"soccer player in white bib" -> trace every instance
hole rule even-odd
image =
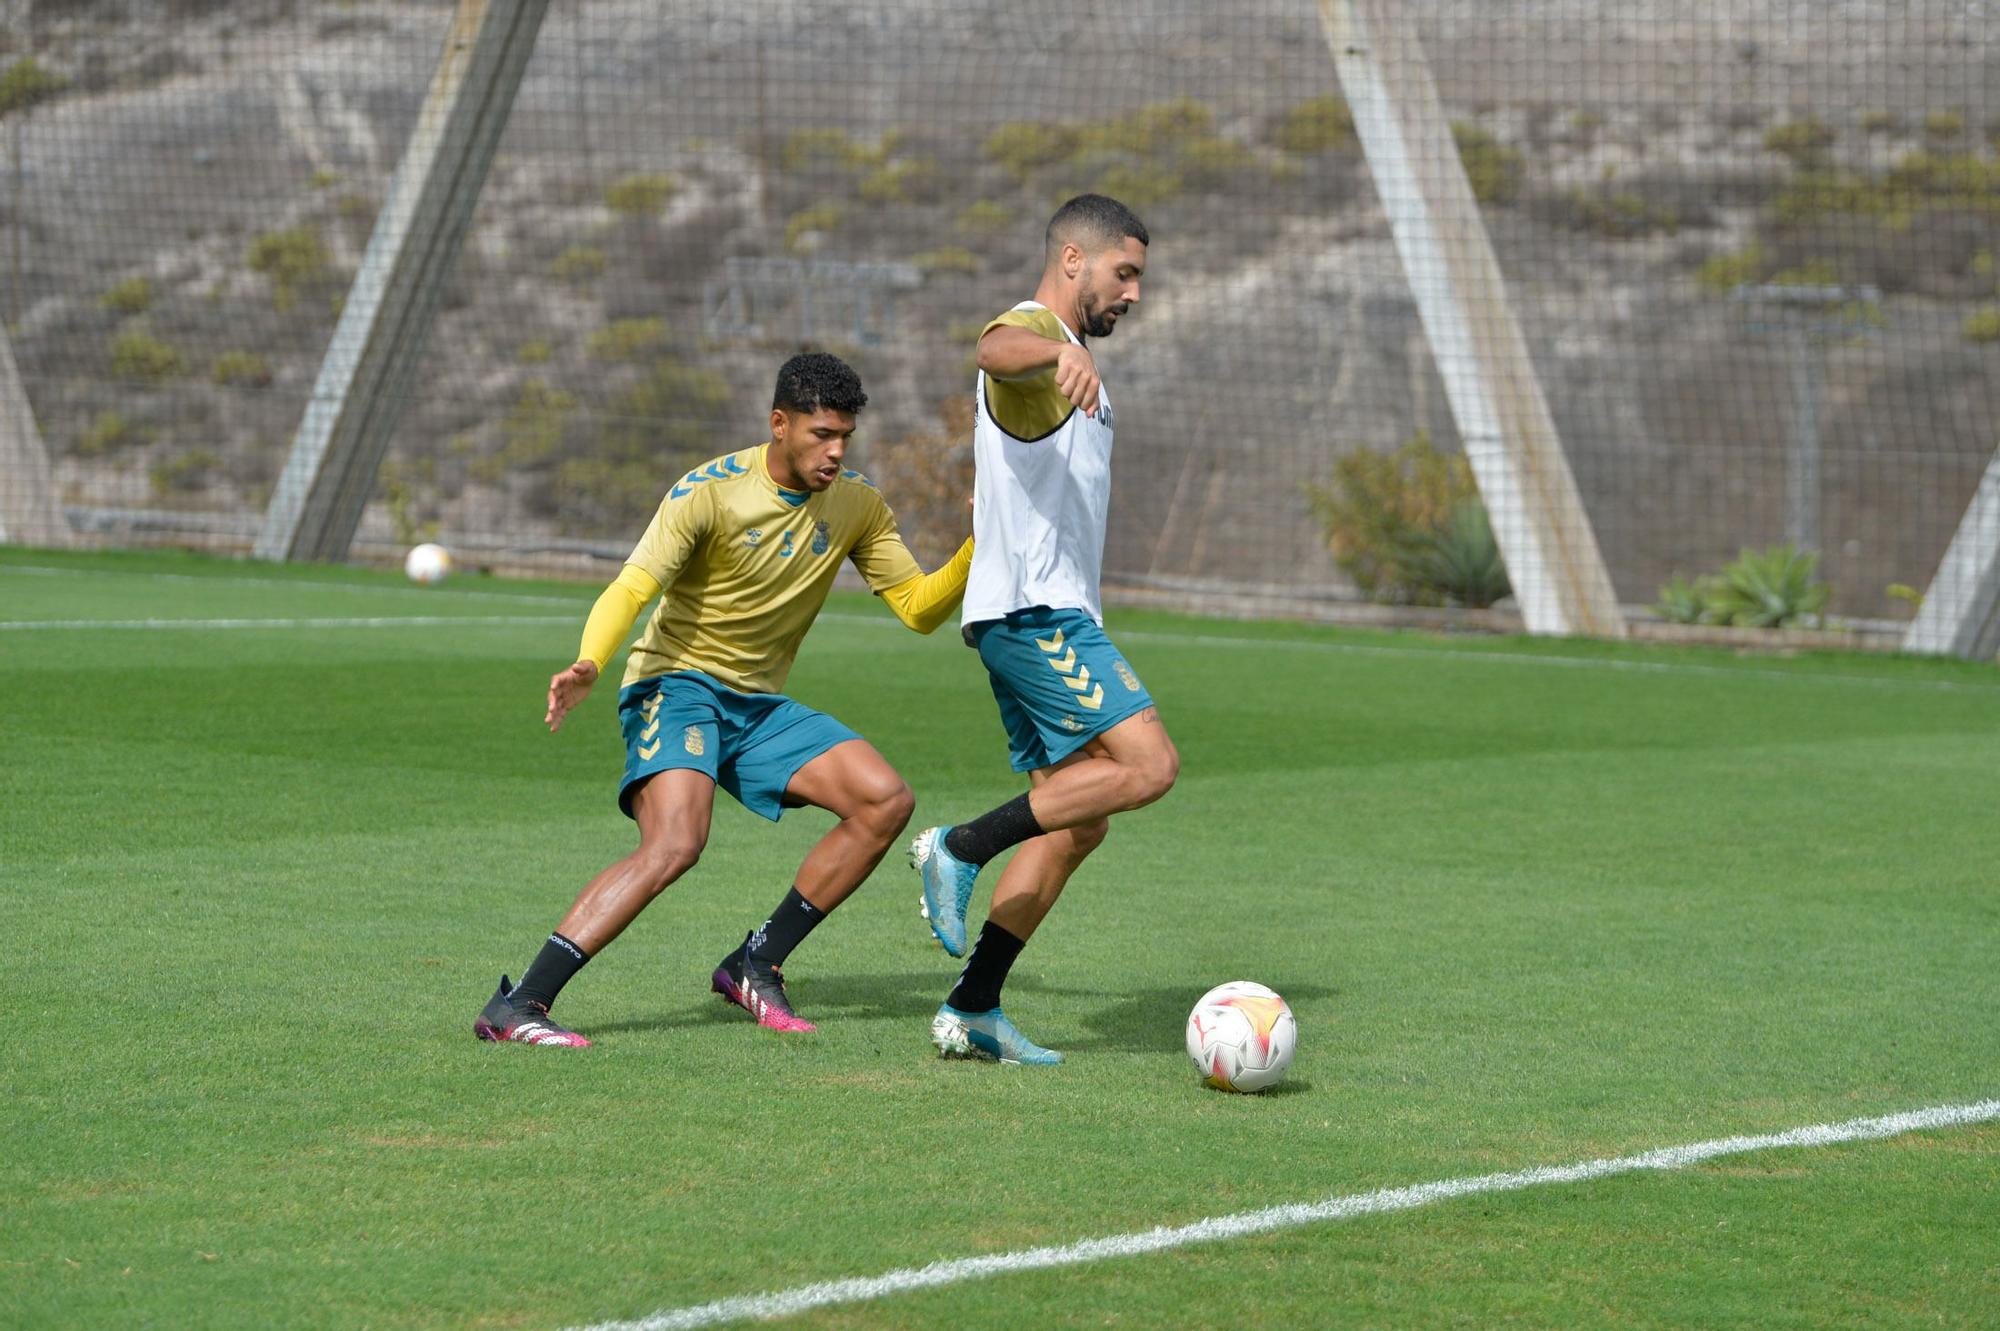
[[[957,983],[933,1019],[932,1039],[942,1054],[1029,1064],[1057,1064],[1063,1056],[1026,1038],[1001,1011],[1000,990],[1013,963],[1079,865],[1106,837],[1109,816],[1154,802],[1172,788],[1179,757],[1144,686],[1101,628],[1100,574],[1109,497],[1113,412],[1088,341],[1107,337],[1138,300],[1150,238],[1129,208],[1103,195],[1085,194],[1063,204],[1047,225],[1044,268],[1034,297],[990,322],[979,337],[975,441],[974,555],[961,615],[966,639],[982,656],[1009,740],[1012,766],[1029,777],[1029,791],[970,821],[926,829],[910,845],[931,928],[951,956],[967,954],[966,911],[980,867],[1010,847],[1019,847],[994,887],[988,915]]]

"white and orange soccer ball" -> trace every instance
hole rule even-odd
[[[1285,1076],[1297,1047],[1296,1021],[1284,999],[1273,990],[1251,981],[1234,981],[1213,988],[1201,997],[1187,1018],[1186,1050],[1207,1085],[1235,1092],[1257,1092],[1279,1083]]]
[[[427,542],[413,547],[408,551],[405,561],[405,572],[410,579],[420,584],[430,585],[440,582],[450,573],[452,566],[451,556],[444,546]]]

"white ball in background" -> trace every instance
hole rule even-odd
[[[440,582],[450,573],[452,565],[450,553],[441,545],[426,542],[410,549],[405,560],[405,572],[410,579],[420,584],[430,585]]]

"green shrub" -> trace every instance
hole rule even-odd
[[[173,493],[200,489],[222,465],[222,460],[216,452],[206,447],[196,447],[177,456],[155,464],[150,470],[149,479],[153,494],[163,497]]]
[[[592,333],[586,344],[587,353],[595,359],[633,363],[647,359],[666,343],[666,329],[663,319],[655,318],[618,320]]]
[[[359,192],[349,192],[343,194],[336,203],[336,209],[341,217],[350,221],[372,221],[379,207],[377,201],[370,195]]]
[[[1212,137],[1215,119],[1212,109],[1197,101],[1187,98],[1149,104],[1124,116],[1080,127],[1077,151],[1120,152],[1142,157],[1158,157],[1173,154],[1191,142]]]
[[[1438,605],[1454,599],[1463,604],[1487,604],[1505,594],[1505,576],[1466,458],[1439,451],[1422,431],[1394,451],[1357,448],[1337,459],[1330,486],[1307,485],[1304,491],[1325,535],[1335,562],[1365,595],[1381,602]],[[1467,505],[1481,509],[1475,519]]]
[[[837,228],[845,218],[845,211],[839,203],[825,202],[805,208],[788,219],[785,234],[787,250],[796,251],[807,232],[829,232]]]
[[[1294,107],[1277,126],[1274,136],[1276,147],[1299,156],[1309,156],[1352,147],[1356,141],[1353,118],[1347,103],[1337,95],[1310,99]]]
[[[925,273],[946,272],[977,273],[982,266],[979,257],[967,249],[953,246],[939,248],[918,253],[912,257],[911,262]]]
[[[1779,628],[1808,615],[1821,616],[1832,592],[1827,584],[1812,581],[1818,554],[1778,544],[1760,552],[1744,549],[1710,586],[1706,612],[1711,622],[1742,627]]]
[[[552,261],[550,267],[551,275],[563,281],[581,284],[594,280],[602,275],[606,267],[606,254],[602,249],[584,245],[571,245]]]
[[[1036,169],[1068,159],[1078,151],[1082,136],[1075,127],[1063,124],[1040,122],[1012,122],[999,127],[988,135],[983,145],[985,155],[1019,180],[1026,180]]]
[[[954,229],[975,234],[988,236],[1004,232],[1014,224],[1018,215],[1015,209],[996,201],[980,200],[967,206],[958,213],[954,221]]]
[[[230,350],[219,354],[212,368],[211,379],[218,386],[241,384],[256,388],[267,387],[273,380],[273,374],[268,362],[262,355],[244,350]]]
[[[151,306],[153,295],[150,279],[142,275],[122,280],[106,290],[100,298],[100,307],[111,312],[124,315],[136,315],[144,312]]]
[[[1962,326],[1963,335],[1967,341],[1977,344],[1989,344],[2000,340],[2000,306],[1987,305],[1967,316]]]
[[[309,184],[313,190],[324,190],[339,182],[342,178],[338,173],[328,169],[318,169],[310,176]]]
[[[1700,288],[1713,294],[1728,294],[1744,284],[1757,281],[1765,270],[1766,258],[1761,245],[1754,241],[1740,251],[1713,256],[1702,264],[1696,274],[1695,281]]]
[[[522,343],[517,347],[516,360],[523,365],[537,365],[549,363],[553,355],[553,348],[550,342],[545,339],[532,339]]]
[[[1518,194],[1524,159],[1520,152],[1502,144],[1483,128],[1466,122],[1452,122],[1451,131],[1475,199],[1482,204],[1506,204]]]
[[[1510,582],[1483,503],[1476,495],[1454,500],[1441,526],[1416,543],[1410,554],[1408,570],[1414,584],[1439,592],[1449,603],[1485,609],[1511,593]]]
[[[1190,141],[1181,146],[1177,158],[1181,176],[1191,188],[1210,190],[1226,185],[1257,162],[1255,154],[1247,147],[1233,140],[1211,136]]]
[[[330,256],[316,228],[307,225],[260,234],[252,239],[248,254],[248,267],[273,281],[273,307],[281,312],[290,310],[295,304],[299,288],[322,281],[330,270]]]
[[[143,442],[143,434],[133,428],[123,414],[114,410],[100,411],[90,425],[76,441],[73,451],[77,456],[88,457],[101,456],[136,443]]]
[[[1092,185],[1093,191],[1114,197],[1134,209],[1149,208],[1172,198],[1181,192],[1183,185],[1182,177],[1174,171],[1154,165],[1128,165],[1120,163],[1105,170]]]
[[[894,142],[893,136],[886,136],[882,142],[872,147],[854,138],[838,126],[795,130],[786,139],[780,158],[783,169],[792,172],[831,165],[847,171],[865,170],[882,164]]]
[[[1863,111],[1858,120],[1858,126],[1864,133],[1875,134],[1883,134],[1892,133],[1899,129],[1901,124],[1900,117],[1894,112],[1879,108],[1872,108]]]
[[[613,213],[636,218],[650,217],[659,213],[676,190],[678,184],[672,175],[662,172],[641,172],[625,175],[607,186],[604,195],[606,205]]]
[[[121,377],[149,382],[161,382],[181,375],[186,369],[182,355],[171,345],[143,330],[134,328],[114,335],[110,345],[111,367],[114,373]]]
[[[1616,239],[1637,237],[1656,232],[1671,234],[1678,229],[1679,217],[1669,208],[1655,208],[1642,196],[1628,190],[1603,195],[1580,189],[1572,192],[1570,198],[1572,223],[1580,229]]]
[[[33,55],[16,60],[0,76],[0,117],[27,109],[54,96],[67,86],[67,80],[41,67]]]
[[[1797,266],[1772,273],[1767,280],[1773,285],[1796,286],[1838,286],[1842,280],[1838,264],[1833,260],[1821,257],[1807,259]]]
[[[379,468],[377,482],[398,544],[406,546],[437,538],[439,527],[437,520],[420,520],[417,510],[420,499],[415,483],[421,470],[407,467],[394,460],[387,460]],[[430,469],[432,480],[435,475],[434,464]]]
[[[1924,119],[1924,129],[1927,137],[1934,140],[1956,139],[1964,132],[1965,120],[1962,113],[1946,110],[1938,110],[1927,113]]]
[[[502,424],[504,462],[511,466],[530,466],[545,461],[558,451],[571,413],[576,405],[574,395],[553,387],[537,376],[524,381],[515,401]]]
[[[1788,158],[1796,166],[1803,167],[1822,160],[1836,138],[1835,130],[1814,116],[1808,115],[1800,119],[1783,122],[1770,128],[1765,134],[1763,143],[1766,150]]]
[[[935,160],[920,157],[900,160],[884,164],[863,177],[856,186],[857,193],[862,200],[878,203],[911,202],[927,202],[935,199],[943,188],[944,177]]]
[[[1667,621],[1683,624],[1696,624],[1704,622],[1707,613],[1712,579],[1704,578],[1690,579],[1676,573],[1670,581],[1661,587],[1654,609]]]

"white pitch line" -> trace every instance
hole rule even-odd
[[[827,1306],[856,1303],[990,1277],[1140,1255],[1359,1216],[1406,1210],[1465,1196],[1592,1180],[1633,1172],[1677,1170],[1715,1158],[1781,1148],[1819,1147],[2000,1120],[2000,1100],[1986,1100],[1751,1136],[1734,1136],[1620,1157],[1445,1180],[1211,1218],[1188,1224],[1018,1251],[942,1261],[930,1265],[657,1311],[640,1320],[597,1323],[584,1331],[684,1331],[742,1320],[785,1317]]]
[[[0,631],[73,630],[250,629],[323,629],[412,627],[575,624],[575,615],[557,616],[397,616],[325,618],[248,618],[0,621]]]
[[[521,592],[506,592],[455,587],[445,590],[427,587],[341,582],[303,578],[277,578],[248,575],[191,575],[142,570],[109,570],[48,566],[0,564],[0,574],[64,577],[108,577],[123,580],[139,579],[213,586],[241,586],[286,590],[298,588],[383,595],[405,595],[494,600],[528,603],[575,605],[587,609],[582,596],[571,597]]]
[[[1245,637],[1120,629],[1114,635],[1118,641],[1148,641],[1183,647],[1305,651],[1433,662],[1543,666],[1576,669],[1688,675],[1719,678],[1814,682],[2000,695],[2000,687],[1954,681],[1907,679],[1807,671],[1785,671],[1751,667],[1736,668],[1685,663],[1454,648],[1426,648],[1274,638]],[[824,611],[818,618],[823,621],[894,626],[898,623],[890,617]]]

